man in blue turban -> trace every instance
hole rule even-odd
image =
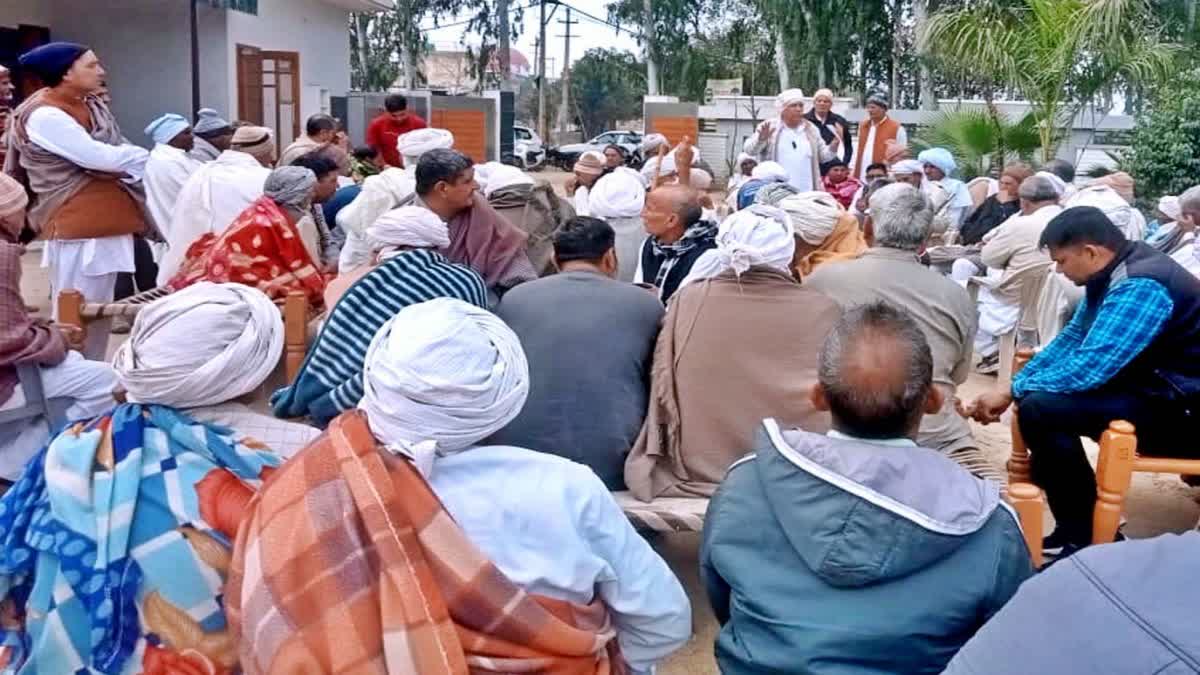
[[[917,159],[923,166],[926,179],[924,188],[928,194],[931,189],[936,189],[931,183],[938,183],[950,197],[950,201],[942,210],[946,217],[950,228],[957,231],[974,205],[968,187],[961,181],[950,177],[951,173],[958,167],[951,153],[944,148],[934,147],[919,153]]]
[[[152,138],[155,144],[146,166],[144,182],[149,210],[159,230],[165,237],[169,237],[169,228],[174,210],[184,183],[202,164],[190,156],[195,144],[193,129],[186,118],[179,114],[167,113],[151,122],[144,132]]]
[[[20,57],[21,66],[41,79],[46,86],[32,95],[15,110],[8,136],[9,146],[4,171],[18,180],[34,196],[28,214],[28,225],[46,241],[44,256],[50,270],[51,292],[56,297],[62,290],[79,289],[87,302],[111,302],[119,272],[134,272],[134,236],[154,231],[146,209],[141,180],[148,157],[146,149],[127,143],[110,109],[94,95],[100,90],[106,73],[95,53],[81,44],[55,42],[33,49]],[[108,327],[101,325],[90,331],[83,353],[90,358],[105,358]]]

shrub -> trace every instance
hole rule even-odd
[[[1152,204],[1163,195],[1177,195],[1188,188],[1200,183],[1200,73],[1194,72],[1187,76],[1177,78],[1169,87],[1163,87],[1157,94],[1148,110],[1138,116],[1129,149],[1119,156],[1119,166],[1136,180],[1137,195],[1141,204]]]

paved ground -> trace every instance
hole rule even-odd
[[[692,640],[658,670],[664,675],[695,675],[718,672],[711,654],[717,626],[698,576],[698,558],[699,536],[693,533],[658,537],[653,543],[683,582],[693,603],[695,631]],[[1192,529],[1200,518],[1200,490],[1187,487],[1175,475],[1155,474],[1135,474],[1127,509],[1126,535],[1137,538]],[[25,255],[22,289],[28,305],[39,308],[43,315],[48,315],[49,293],[47,277],[39,267],[40,253],[31,251]],[[972,423],[976,440],[996,467],[1002,467],[1012,448],[1007,423],[983,427]],[[968,398],[995,385],[995,378],[973,374],[960,391],[960,397]],[[568,174],[560,172],[541,172],[534,175],[560,185]],[[124,338],[114,335],[109,346],[110,354]],[[1090,443],[1090,458],[1095,462],[1095,445]],[[1052,521],[1047,513],[1046,532],[1050,532]]]

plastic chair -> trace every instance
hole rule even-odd
[[[1014,295],[1018,298],[1019,316],[1011,331],[999,336],[999,381],[1010,381],[1015,374],[1012,367],[1018,347],[1039,347],[1038,335],[1039,302],[1048,279],[1053,274],[1054,262],[1047,261],[1020,269],[999,282],[980,276],[971,278],[968,283],[968,289],[973,300],[977,302],[979,288],[985,287],[998,294]]]
[[[106,303],[85,303],[81,293],[73,289],[62,290],[57,300],[59,322],[77,327],[86,334],[88,323],[100,319],[122,316],[132,321],[143,307],[170,294],[172,289],[162,287],[143,292],[118,302]],[[285,346],[284,351],[285,372],[288,385],[294,381],[303,363],[307,349],[307,328],[309,317],[309,308],[306,296],[301,291],[291,291],[284,300],[276,300],[275,304],[280,307],[283,317],[285,330],[284,339]]]

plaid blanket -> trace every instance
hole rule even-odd
[[[615,632],[603,603],[580,606],[530,595],[512,583],[468,540],[415,469],[399,458],[386,464],[360,410],[338,416],[324,435],[282,467],[256,498],[238,536],[226,597],[230,622],[238,636],[244,673],[418,673],[425,675],[491,673],[623,674],[624,662],[616,651]]]
[[[228,675],[237,667],[237,653],[222,607],[223,578],[242,509],[261,477],[280,461],[274,454],[233,441],[230,430],[197,423],[171,408],[127,404],[96,420],[64,430],[32,460],[19,481],[0,499],[0,672],[51,675],[85,672]]]

